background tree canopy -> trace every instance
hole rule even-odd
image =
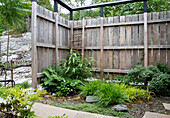
[[[125,15],[140,14],[144,12],[143,2],[136,2],[138,3],[133,3],[121,5],[112,6],[104,7],[104,16],[107,17],[120,16]],[[147,8],[149,13],[152,12],[166,11],[170,10],[170,1],[168,0],[148,0],[147,4]],[[94,9],[79,11],[74,12],[74,20],[78,20],[79,19],[91,17],[91,18],[95,18],[100,16],[100,10],[101,9],[97,8],[95,9]],[[67,3],[73,7],[78,6],[83,6],[84,4],[87,0],[65,0]],[[91,3],[91,4],[100,3],[109,2],[114,0],[92,0]],[[75,5],[72,4],[73,1],[77,4]]]

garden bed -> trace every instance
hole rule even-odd
[[[90,104],[92,103],[86,103],[85,100],[81,99],[79,98],[81,97],[73,96],[69,96],[67,97],[44,97],[42,101],[41,102],[45,104],[49,104],[54,106],[59,107],[75,110],[79,111],[83,111],[88,112],[95,113],[112,116],[125,117],[125,118],[130,117],[137,118],[141,118],[143,117],[145,112],[148,111],[153,112],[170,115],[170,111],[165,110],[162,103],[170,103],[170,97],[161,97],[163,96],[156,97],[152,97],[148,102],[144,102],[140,100],[136,101],[133,102],[135,103],[129,103],[125,104],[127,105],[129,109],[128,112],[117,112],[112,109],[113,106],[104,107],[96,103]]]

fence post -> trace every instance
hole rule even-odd
[[[32,86],[33,88],[37,88],[37,83],[38,85],[37,78],[37,54],[36,41],[36,37],[37,23],[37,12],[36,14],[37,10],[37,4],[36,0],[32,0],[32,19],[31,23],[32,21],[31,29],[32,35],[31,33],[32,37]]]
[[[70,21],[70,30],[71,34],[70,32],[71,40],[71,48],[74,48],[74,44],[73,39],[74,41],[73,35],[74,37],[73,25],[73,21]]]
[[[148,65],[148,41],[147,37],[148,39],[147,32],[147,1],[144,1],[144,54],[145,52],[144,61],[144,66],[147,67]]]
[[[82,31],[82,60],[84,57],[84,45],[85,33],[85,19],[83,18]]]
[[[101,57],[100,55],[101,59],[100,59],[101,61],[100,64],[101,62],[100,67],[101,65],[100,70],[100,75],[102,80],[103,78],[103,24],[104,20],[103,22],[103,17],[99,18],[101,19],[100,26],[100,44],[99,42],[100,47],[100,51]]]
[[[55,34],[54,38],[56,45],[55,43],[56,47],[56,53],[55,51],[56,55],[55,53],[56,57],[56,59],[55,57],[56,61],[56,63],[55,61],[56,65],[59,63],[58,58],[58,46],[59,40],[58,27],[58,13],[56,12],[54,12],[55,22],[55,27],[54,34]]]

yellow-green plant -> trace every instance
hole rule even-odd
[[[133,87],[129,87],[125,89],[125,92],[129,95],[129,99],[133,101],[134,100],[140,99],[145,101],[149,100],[151,92],[150,92],[147,90],[137,88]]]
[[[54,117],[50,116],[47,118],[67,118],[69,117],[65,115],[67,114],[63,114],[62,116],[56,116]]]
[[[35,112],[31,111],[31,109],[36,100],[40,100],[41,99],[40,95],[45,93],[45,91],[43,90],[33,90],[25,91],[22,89],[18,87],[10,88],[5,88],[1,87],[0,90],[0,98],[4,100],[1,104],[0,102],[0,111],[3,113],[12,113],[16,115],[20,115],[18,116],[22,118],[29,117],[33,117]]]

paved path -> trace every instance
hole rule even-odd
[[[97,114],[84,112],[80,111],[71,110],[57,107],[43,104],[39,103],[35,103],[32,109],[34,112],[35,110],[35,115],[45,118],[48,118],[48,116],[61,116],[65,113],[68,118],[118,118],[116,117],[106,116]]]
[[[166,110],[170,110],[170,104],[166,103],[163,103],[163,105]]]
[[[144,114],[143,118],[170,118],[170,115],[161,114],[152,112],[145,112],[145,116]]]

